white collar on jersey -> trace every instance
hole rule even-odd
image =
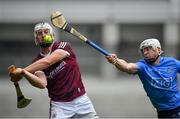
[[[44,57],[50,55],[51,51],[47,54],[42,54],[44,53],[40,52],[40,55]]]

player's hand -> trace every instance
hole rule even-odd
[[[21,75],[23,70],[22,68],[16,68],[12,71],[9,71],[9,75],[11,76],[16,75]]]
[[[20,68],[14,68],[13,70],[9,71],[9,75],[11,78],[12,83],[13,82],[17,82],[22,79],[22,70],[24,69]]]
[[[117,55],[115,54],[111,54],[108,56],[106,56],[106,58],[108,61],[109,62],[113,64],[115,64],[117,61]]]
[[[16,68],[14,72],[12,73],[16,75],[21,75],[23,70],[22,68]]]

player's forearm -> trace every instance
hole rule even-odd
[[[37,71],[46,69],[47,68],[52,65],[51,63],[46,60],[42,59],[39,60],[24,68],[24,70],[28,71],[29,72],[33,73]]]
[[[113,63],[116,67],[117,68],[122,71],[127,73],[132,74],[137,72],[137,68],[135,64],[133,63],[128,63],[124,60],[122,59],[118,59],[117,57],[117,60]]]
[[[111,54],[107,56],[106,57],[106,58],[108,61],[109,62],[116,66],[116,68],[117,68],[121,71],[128,73],[132,74],[130,73],[136,73],[137,72],[137,68],[136,64],[132,63],[128,63],[124,60],[123,59],[119,59],[116,54]]]
[[[117,68],[122,71],[125,72],[127,72],[127,67],[128,63],[124,60],[117,58],[115,62],[113,63],[116,67]]]
[[[23,75],[29,82],[29,83],[35,87],[37,87],[43,89],[46,87],[47,83],[48,82],[46,82],[35,75],[29,72],[24,70]]]
[[[36,71],[42,70],[47,68],[57,62],[70,55],[68,52],[61,49],[57,49],[59,50],[54,51],[52,54],[37,61],[30,65],[23,69],[25,69],[25,70],[30,72],[33,73]]]

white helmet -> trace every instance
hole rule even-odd
[[[158,48],[162,49],[161,48],[161,45],[158,39],[152,38],[148,39],[147,39],[143,41],[140,45],[139,49],[141,52],[144,48],[148,47],[152,47],[153,49]],[[161,50],[160,55],[162,52]]]
[[[49,23],[43,22],[41,23],[39,23],[35,25],[34,30],[34,36],[36,39],[36,31],[40,30],[41,29],[49,29],[51,35],[52,33],[53,35],[53,30],[51,26],[50,27]]]

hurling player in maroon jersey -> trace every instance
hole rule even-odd
[[[50,104],[50,113],[49,117],[52,118],[62,119],[71,118],[98,118],[97,114],[89,98],[86,93],[84,86],[82,82],[80,70],[77,62],[76,57],[69,43],[62,41],[58,42],[54,40],[54,33],[52,27],[47,23],[37,23],[34,29],[35,43],[40,48],[40,52],[30,65],[24,68],[17,68],[15,72],[10,75],[16,77],[23,76],[29,81],[31,85],[42,89],[47,88],[50,99],[51,99]],[[46,35],[49,35],[53,38],[52,42],[48,42],[43,41]],[[15,78],[11,80],[14,82],[18,82],[21,78]]]

